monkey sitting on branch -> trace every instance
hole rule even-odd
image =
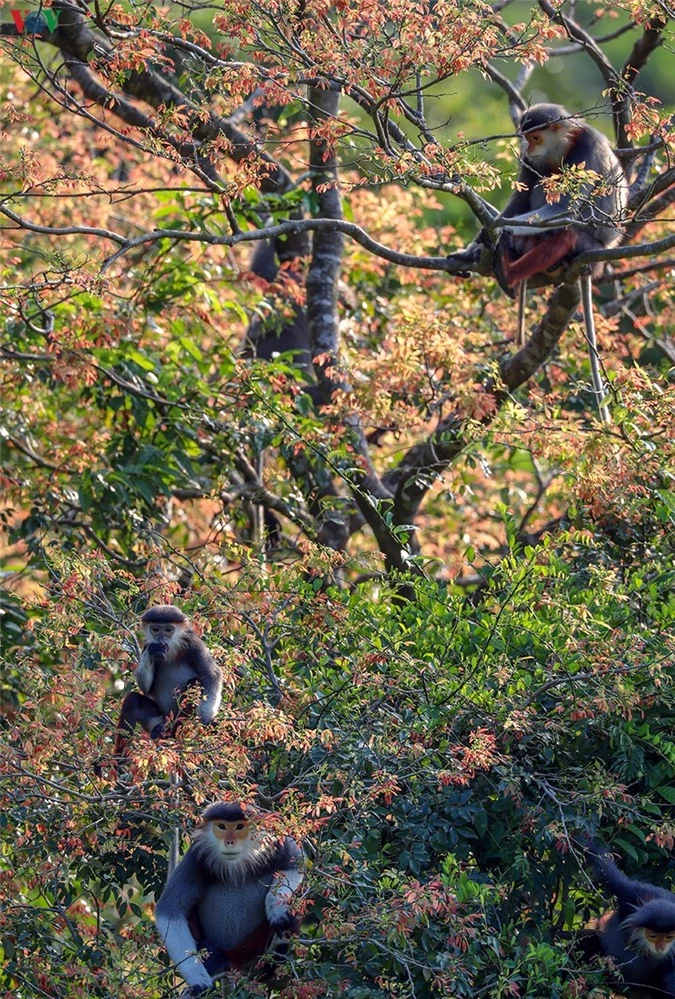
[[[170,876],[156,908],[155,922],[172,961],[195,997],[212,986],[215,977],[229,970],[245,968],[271,949],[277,961],[283,959],[287,945],[284,941],[273,942],[275,936],[297,931],[300,923],[289,910],[291,901],[302,880],[302,850],[290,837],[278,839],[255,822],[261,817],[251,808],[237,803],[220,802],[211,805],[203,812],[201,824],[193,834],[189,850]]]
[[[620,218],[626,207],[627,183],[621,166],[607,138],[580,118],[571,115],[561,105],[540,103],[531,107],[521,116],[518,131],[524,141],[517,189],[499,218],[519,221],[519,226],[507,222],[497,247],[500,275],[509,289],[535,275],[541,274],[582,252],[614,246],[621,240]],[[571,195],[564,195],[554,205],[546,201],[546,181],[568,167],[577,167],[597,175],[584,184],[573,207]],[[532,229],[527,223],[544,223],[571,211],[580,222],[588,223],[588,228],[574,227]]]
[[[622,223],[627,204],[628,186],[622,167],[607,137],[558,104],[538,103],[525,110],[519,121],[518,132],[522,139],[521,166],[515,192],[496,221],[504,223],[496,248],[494,270],[500,286],[513,298],[513,288],[519,288],[519,307],[517,345],[525,344],[524,310],[528,279],[536,278],[537,284],[550,284],[560,280],[562,268],[583,252],[613,247],[620,242],[623,232]],[[609,423],[609,412],[602,402],[604,387],[599,369],[592,303],[592,276],[602,269],[599,263],[580,278],[582,302],[593,384],[602,420]],[[576,195],[564,195],[555,203],[548,203],[546,197],[551,178],[563,175],[570,168],[583,170],[586,177]],[[478,248],[487,242],[487,234],[484,229],[461,256],[477,259]],[[557,227],[556,218],[564,223]]]
[[[630,879],[619,870],[602,844],[593,844],[590,851],[591,864],[605,887],[617,900],[617,910],[600,920],[600,931],[596,935],[601,953],[612,959],[621,976],[623,985],[632,999],[675,999],[675,894],[665,889]]]
[[[192,687],[197,686],[202,694],[197,710],[198,717],[205,725],[213,722],[220,708],[222,689],[221,671],[202,640],[196,635],[184,613],[174,605],[160,605],[148,609],[141,618],[144,640],[140,661],[134,674],[141,692],[130,692],[124,699],[119,720],[115,751],[116,756],[124,755],[129,736],[138,723],[154,739],[173,734],[180,715],[179,697]],[[166,725],[170,715],[174,724]]]

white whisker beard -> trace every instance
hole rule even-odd
[[[222,852],[218,841],[213,838],[210,828],[197,829],[193,835],[193,847],[200,862],[219,880],[237,885],[241,885],[248,879],[267,867],[277,847],[277,841],[272,837],[262,835],[258,843],[248,841],[244,850],[236,859],[229,860]]]

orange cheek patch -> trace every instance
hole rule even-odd
[[[250,828],[247,822],[242,829],[237,829],[239,822],[232,823],[225,823],[226,829],[221,829],[215,823],[213,826],[213,833],[216,839],[223,841],[227,840],[231,841],[232,839],[244,842],[250,835]]]

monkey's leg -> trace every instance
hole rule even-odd
[[[595,930],[584,929],[580,931],[575,935],[574,944],[574,949],[582,956],[585,961],[590,961],[596,957],[602,957],[602,951],[601,934]]]
[[[256,547],[259,560],[264,564],[265,558],[264,540],[265,534],[264,507],[260,504],[252,504],[252,542],[255,549]],[[263,483],[264,469],[264,451],[261,450],[254,460],[256,474],[260,483]]]
[[[585,275],[580,278],[583,311],[593,387],[597,402],[600,419],[605,424],[611,423],[611,417],[608,407],[602,401],[606,393],[605,387],[600,370],[592,303],[592,283],[590,275]]]
[[[184,688],[177,696],[178,706],[178,710],[172,718],[171,724],[167,725],[164,733],[166,736],[175,737],[178,731],[186,720],[194,716],[195,712],[195,703],[194,699],[187,696],[189,691],[196,688],[201,693],[202,684],[199,679],[193,677],[186,683]]]
[[[525,312],[527,289],[527,279],[523,279],[518,286],[518,321],[516,337],[516,343],[519,348],[524,347],[526,341],[525,320]]]
[[[508,275],[509,267],[519,255],[513,244],[514,241],[508,232],[503,232],[495,248],[493,260],[493,273],[502,291],[512,300],[515,296]]]
[[[509,284],[514,285],[525,280],[534,275],[547,270],[567,256],[576,245],[577,239],[577,233],[571,228],[537,238],[534,246],[514,261],[505,261],[504,270]]]
[[[115,745],[115,755],[123,755],[129,737],[133,732],[136,725],[140,723],[146,732],[150,734],[152,738],[159,738],[163,731],[165,722],[165,717],[158,706],[152,698],[138,692],[132,692],[126,696],[123,702],[118,725],[118,734]]]

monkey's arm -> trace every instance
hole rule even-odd
[[[506,217],[519,216],[529,208],[532,187],[536,184],[537,176],[522,163],[517,183],[526,185],[526,189],[515,191],[511,196],[504,210],[495,216],[496,220]],[[472,242],[463,250],[450,254],[448,259],[459,260],[466,260],[469,268],[478,261],[481,255],[481,247],[490,246],[491,242],[486,229],[482,228]]]
[[[499,214],[499,218],[507,218],[520,216],[527,212],[531,203],[532,192],[538,181],[538,177],[527,165],[522,163],[517,182],[520,189],[516,190],[511,196],[502,212]]]
[[[563,225],[570,225],[569,214],[570,198],[562,196],[555,204],[545,203],[536,209],[530,209],[533,198],[539,199],[541,193],[533,194],[534,190],[541,178],[523,162],[518,179],[518,185],[526,185],[523,189],[515,192],[499,216],[497,221],[512,219],[517,219],[523,223],[530,222],[530,225],[507,225],[503,227],[504,231],[518,236],[532,236],[552,232],[550,225],[541,227],[531,223],[540,221],[549,223],[558,217]]]
[[[517,218],[522,221],[537,220],[549,223],[559,217],[562,225],[569,225],[572,217],[584,221],[594,220],[598,222],[609,223],[622,209],[625,198],[625,178],[621,167],[605,137],[591,129],[584,129],[564,158],[565,167],[580,167],[596,175],[581,186],[574,195],[563,194],[556,203],[546,203],[528,212],[529,202],[524,205],[513,197],[499,218]],[[550,226],[538,228],[531,226],[507,226],[507,231],[517,235],[551,232]],[[607,189],[604,194],[598,190],[599,186]],[[525,172],[518,179],[525,180]],[[530,171],[531,177],[537,177]]]
[[[146,644],[142,651],[139,663],[135,671],[135,679],[141,691],[145,694],[149,694],[154,678],[154,664],[148,653],[148,647]]]
[[[593,844],[589,854],[592,866],[605,887],[617,899],[621,906],[637,907],[643,904],[650,899],[658,897],[663,893],[669,895],[666,891],[631,879],[622,873],[610,857],[604,845]]]
[[[194,953],[199,949],[189,927],[188,920],[190,914],[206,887],[201,869],[195,859],[191,848],[169,878],[155,911],[155,923],[171,960],[187,984],[196,988],[208,988],[213,984],[212,979],[201,960]]]
[[[675,993],[675,969],[671,969],[664,972],[660,982],[660,988],[666,996],[670,995]]]
[[[283,854],[279,862],[284,865],[276,872],[274,879],[265,899],[266,916],[270,925],[275,931],[280,932],[293,928],[296,921],[289,911],[290,901],[297,890],[303,879],[302,861],[303,857],[300,847],[291,839],[287,838],[281,849]]]
[[[201,721],[205,724],[211,724],[216,716],[220,707],[222,692],[222,674],[220,669],[202,641],[196,638],[190,650],[190,663],[202,687],[203,697],[198,706],[198,714]]]
[[[274,242],[271,240],[263,240],[257,242],[249,264],[250,271],[270,282],[274,280],[279,270],[279,266],[276,257]]]
[[[531,236],[548,234],[561,231],[572,224],[569,213],[560,207],[560,202],[555,205],[548,205],[517,216],[504,216],[515,218],[524,223],[531,223],[522,225],[514,224],[503,226],[504,231],[519,236]],[[550,222],[558,223],[562,227],[558,230]],[[536,222],[550,223],[546,225],[537,225]]]

